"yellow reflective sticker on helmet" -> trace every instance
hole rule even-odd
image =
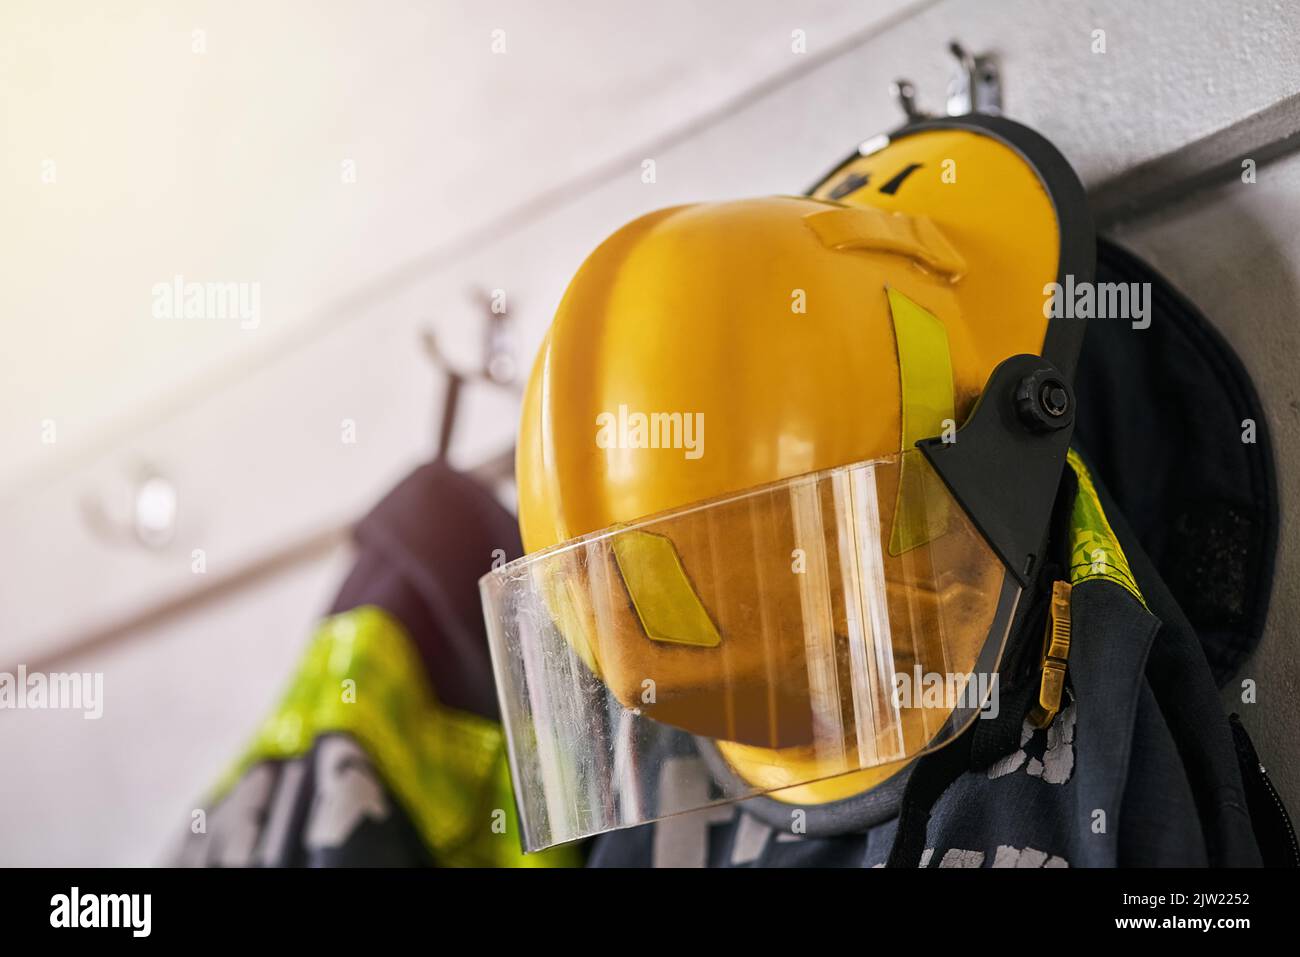
[[[955,415],[955,397],[950,352],[946,329],[939,319],[894,288],[887,288],[899,360],[902,417],[901,430],[902,460],[900,464],[898,495],[889,549],[891,555],[899,555],[942,534],[947,524],[947,496],[941,481],[914,447],[918,440],[942,434],[946,423],[952,423]]]
[[[612,549],[637,614],[647,636],[652,640],[714,648],[722,641],[718,630],[699,598],[686,573],[674,544],[666,536],[642,531],[629,531],[613,536]]]

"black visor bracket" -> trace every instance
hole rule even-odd
[[[1026,588],[1033,580],[1041,560],[1054,503],[1073,431],[1076,398],[1066,376],[1044,357],[1017,354],[997,365],[969,417],[948,442],[939,437],[923,439],[916,443],[967,515],[1020,584]]]

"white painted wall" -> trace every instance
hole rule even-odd
[[[57,670],[104,675],[103,717],[91,721],[74,711],[6,711],[0,721],[0,866],[139,866],[164,864],[189,825],[191,811],[248,744],[261,719],[275,706],[306,644],[314,620],[327,609],[352,557],[349,547],[340,547],[182,618],[137,631],[128,640],[60,661]]]
[[[351,522],[431,448],[440,382],[418,348],[419,331],[432,324],[453,356],[473,362],[481,329],[466,292],[477,285],[508,290],[521,355],[529,358],[576,264],[612,228],[648,209],[696,199],[799,191],[858,141],[899,122],[885,86],[899,74],[917,80],[924,106],[942,107],[950,38],[1001,53],[1008,112],[1054,139],[1091,186],[1114,189],[1133,169],[1182,157],[1189,144],[1213,144],[1248,117],[1274,109],[1263,139],[1296,132],[1285,103],[1300,90],[1300,8],[1269,3],[1095,2],[685,3],[456,4],[418,5],[188,3],[89,13],[78,3],[8,3],[0,13],[1,257],[0,314],[9,345],[0,357],[0,669],[55,654],[105,632],[126,634],[65,666],[103,668],[114,710],[100,723],[0,714],[0,762],[24,770],[0,786],[0,863],[140,863],[151,860],[266,707],[347,565],[342,553],[327,553],[136,630],[130,622],[170,602],[197,602],[214,584]],[[1270,408],[1287,506],[1295,501],[1295,276],[1300,260],[1293,229],[1297,160],[1263,167],[1253,193],[1229,188],[1125,227],[1121,236],[1187,289],[1244,355]],[[1245,717],[1292,804],[1300,805],[1294,750],[1296,667],[1285,625],[1296,605],[1289,517],[1271,633],[1258,663],[1262,702]],[[125,473],[145,461],[176,481],[180,506],[177,541],[159,552],[100,541],[80,513],[88,496],[118,501]],[[265,312],[258,330],[150,319],[151,286],[174,275],[262,282]],[[478,390],[469,394],[454,456],[468,465],[508,445],[516,420],[510,400]],[[506,29],[507,55],[490,54],[494,28]],[[356,158],[357,183],[340,182],[340,162]],[[208,575],[191,573],[192,549],[206,551]],[[42,420],[58,423],[58,443],[40,443]],[[640,182],[642,159],[657,161],[657,183]],[[356,422],[357,444],[340,443],[341,420]],[[791,52],[793,29],[807,30],[808,53]],[[42,160],[57,161],[57,183],[41,183]],[[192,53],[193,29],[205,29],[206,54]],[[1095,29],[1106,30],[1107,53],[1091,52]]]
[[[480,248],[548,197],[570,197],[592,178],[635,160],[642,145],[710,114],[761,81],[782,75],[912,4],[907,0],[848,5],[829,0],[624,3],[445,0],[380,6],[336,0],[135,2],[94,9],[73,0],[10,0],[0,11],[0,71],[6,147],[0,155],[7,228],[0,233],[0,258],[24,264],[0,287],[0,313],[12,319],[0,411],[0,440],[9,451],[0,467],[3,488],[100,446],[103,432],[121,421],[157,421],[162,397],[195,396],[193,382],[230,382],[265,356],[289,350],[332,323],[356,320],[399,268],[427,275],[472,246]],[[262,283],[263,324],[251,331],[223,323],[165,323],[151,319],[151,287],[179,273],[188,278]],[[63,427],[57,448],[39,444],[39,423],[50,417]],[[802,59],[791,53],[791,30],[805,29],[811,53]],[[355,183],[342,180],[345,162],[354,163]],[[429,310],[460,313],[459,300]],[[55,182],[44,178],[46,161],[54,163]],[[498,29],[505,52],[493,53]]]

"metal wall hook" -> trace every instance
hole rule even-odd
[[[484,309],[488,318],[484,334],[484,361],[479,369],[462,369],[453,364],[440,347],[437,336],[432,327],[425,327],[420,334],[424,349],[430,359],[446,376],[436,447],[437,459],[444,459],[450,448],[459,409],[460,394],[466,383],[481,382],[516,393],[517,364],[515,360],[508,310],[498,307],[498,295],[477,289],[472,296]]]
[[[85,494],[81,501],[81,514],[88,528],[104,542],[115,545],[136,544],[154,550],[161,550],[171,543],[175,535],[177,520],[177,491],[173,482],[154,467],[146,463],[137,463],[123,478],[125,487],[118,486],[111,498],[101,492]]]
[[[908,122],[914,122],[930,117],[928,113],[924,111],[917,105],[915,85],[910,81],[901,78],[890,83],[890,92],[906,116]]]
[[[1000,73],[996,59],[992,54],[975,55],[966,50],[959,41],[953,40],[949,46],[949,51],[957,61],[957,68],[949,81],[947,100],[947,112],[951,117],[973,113],[1000,115],[1002,111],[1002,101]]]
[[[508,310],[504,306],[498,307],[498,301],[494,294],[480,289],[477,294],[478,301],[489,318],[485,325],[483,373],[488,380],[496,384],[505,386],[515,382],[518,369]]]
[[[947,48],[956,61],[956,67],[949,81],[947,92],[946,111],[948,116],[959,116],[974,113],[1000,115],[1002,111],[1002,97],[1000,71],[994,54],[972,54],[958,40],[952,40]],[[890,93],[904,113],[909,123],[926,119],[933,116],[918,105],[915,86],[910,80],[900,78],[890,83]]]

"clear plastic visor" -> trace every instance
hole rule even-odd
[[[799,787],[873,769],[897,767],[948,742],[981,713],[997,711],[997,665],[1019,597],[1018,586],[919,451],[805,475],[602,531],[519,559],[481,578],[480,588],[527,851],[761,794],[789,800]]]

